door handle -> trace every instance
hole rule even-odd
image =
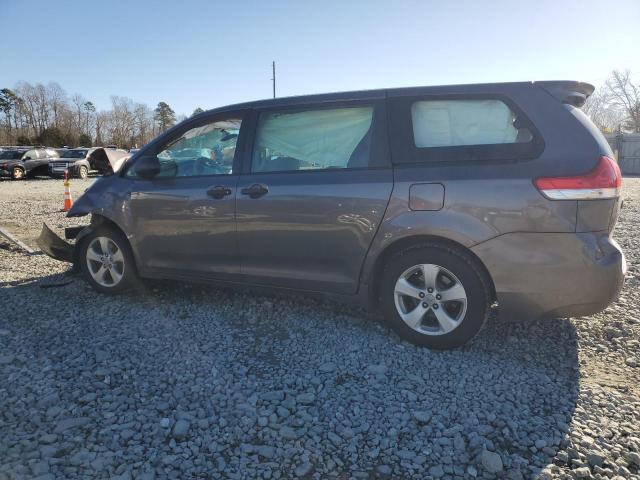
[[[216,199],[220,199],[224,198],[224,197],[232,194],[232,190],[230,188],[222,186],[216,186],[207,190],[207,195],[208,195]]]
[[[259,184],[254,184],[249,187],[242,188],[240,192],[244,195],[248,195],[251,198],[255,199],[260,197],[268,193],[268,189],[265,185]]]

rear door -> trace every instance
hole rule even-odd
[[[133,240],[142,268],[150,274],[168,272],[169,276],[191,276],[218,279],[225,279],[239,273],[235,226],[235,198],[240,158],[243,142],[243,120],[246,112],[238,111],[199,119],[187,124],[150,151],[137,158],[124,175],[132,181],[130,202],[132,218],[135,218]],[[135,172],[135,165],[150,156],[159,158],[162,168],[160,174],[150,180],[139,178]]]
[[[44,150],[41,151],[44,153],[40,153],[40,149],[31,149],[26,152],[22,158],[24,169],[27,174],[31,174],[38,166],[42,164],[42,159],[45,157]]]
[[[246,281],[302,289],[351,294],[357,291],[363,261],[384,214],[392,190],[393,178],[388,151],[384,99],[307,106],[294,106],[261,109],[254,113],[256,127],[246,155],[238,187],[237,204],[238,245],[241,257],[241,272]]]

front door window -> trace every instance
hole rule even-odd
[[[233,168],[237,142],[241,126],[241,119],[233,118],[213,122],[191,128],[161,148],[157,155],[160,165],[160,172],[156,177],[189,177],[219,175],[230,175],[234,173]],[[135,168],[128,171],[128,175],[135,175]]]

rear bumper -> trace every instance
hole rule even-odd
[[[508,320],[524,320],[591,315],[605,309],[618,295],[623,285],[626,266],[624,255],[617,243],[604,232],[585,233],[511,233],[500,236],[478,245],[472,249],[484,263],[493,279],[498,300],[501,317]]]

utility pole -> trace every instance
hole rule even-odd
[[[276,96],[276,72],[275,61],[272,61],[272,79],[271,79],[273,83],[273,97],[275,100]]]

